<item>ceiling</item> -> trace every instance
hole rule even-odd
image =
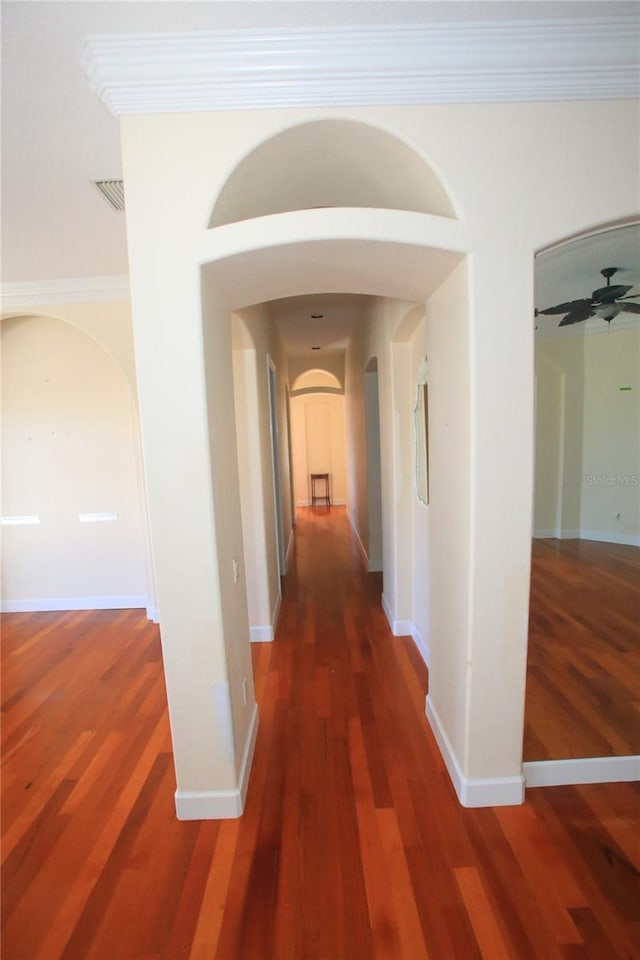
[[[312,29],[353,26],[410,25],[445,22],[628,16],[638,12],[637,2],[464,2],[458,0],[407,2],[400,0],[361,2],[251,0],[111,2],[76,0],[72,2],[3,0],[0,9],[2,30],[2,282],[12,284],[44,283],[69,278],[122,277],[128,273],[124,213],[113,211],[93,185],[93,180],[121,178],[118,121],[91,90],[78,60],[82,44],[88,36],[210,30]],[[330,313],[336,324],[325,337],[334,349],[344,341],[346,327],[363,305],[350,298],[340,305],[333,294],[329,300],[314,299],[314,312]],[[310,305],[294,298],[281,306],[282,327],[293,340],[299,309]],[[588,279],[587,290],[599,285]],[[584,268],[592,277],[593,263]],[[340,333],[338,318],[345,322]]]
[[[594,289],[606,286],[606,279],[601,276],[601,270],[608,267],[617,267],[617,273],[611,280],[611,284],[623,284],[632,286],[629,296],[637,293],[640,298],[640,224],[636,222],[584,236],[553,247],[539,254],[535,264],[535,305],[540,309],[576,299],[588,298]],[[582,335],[587,329],[591,332],[608,329],[606,322],[596,318],[561,329],[558,325],[563,316],[538,316],[536,326],[539,333],[559,332],[563,335]],[[612,322],[612,329],[621,325],[639,325],[640,315],[622,314]]]

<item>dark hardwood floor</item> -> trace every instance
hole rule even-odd
[[[539,760],[640,754],[640,551],[638,547],[581,540],[533,540],[532,575],[524,746],[524,760]]]
[[[639,955],[637,784],[531,789],[522,807],[468,810],[459,806],[424,716],[427,673],[410,639],[392,637],[379,604],[380,578],[364,573],[343,509],[301,510],[276,642],[253,647],[260,725],[245,814],[237,821],[179,823],[173,813],[174,780],[158,633],[139,611],[8,615],[3,618],[3,960],[464,960],[629,960]]]

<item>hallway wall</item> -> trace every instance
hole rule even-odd
[[[235,414],[238,443],[238,460],[244,555],[250,634],[252,640],[273,640],[280,601],[280,586],[270,433],[267,370],[268,357],[275,363],[278,374],[279,396],[279,431],[281,439],[280,460],[281,468],[280,487],[283,494],[285,536],[288,543],[292,533],[292,511],[288,492],[290,488],[286,409],[286,360],[281,342],[264,304],[237,311],[232,318]]]

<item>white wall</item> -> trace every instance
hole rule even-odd
[[[584,337],[584,431],[582,465],[583,487],[580,518],[581,537],[640,545],[640,327],[615,329],[615,320],[608,332]]]
[[[470,673],[468,665],[472,643],[470,632],[470,589],[471,545],[470,541],[472,425],[471,419],[470,372],[471,345],[468,300],[468,264],[462,263],[427,303],[427,317],[423,342],[429,370],[429,438],[430,496],[428,508],[416,501],[415,484],[412,494],[417,523],[415,559],[419,565],[414,572],[414,614],[417,626],[429,651],[430,663],[429,702],[448,738],[454,755],[462,759],[468,752],[469,695]],[[420,327],[416,335],[416,348],[421,345]],[[420,348],[414,351],[414,364],[419,360]],[[420,542],[420,536],[428,538],[426,544]]]
[[[268,357],[275,363],[279,376],[280,395],[278,399],[281,471],[280,485],[284,503],[284,528],[287,542],[291,535],[291,516],[286,407],[286,365],[280,340],[264,304],[238,311],[231,320],[235,329],[233,358],[236,425],[238,440],[238,458],[244,553],[251,638],[255,640],[273,640],[280,600],[280,590],[270,427],[267,367]]]
[[[432,630],[431,617],[431,586],[433,574],[431,564],[438,561],[431,556],[433,545],[430,525],[431,509],[418,498],[416,484],[416,438],[412,433],[412,449],[413,453],[412,470],[412,618],[414,636],[423,655],[430,662],[430,639]],[[426,360],[431,360],[431,356],[427,356],[427,320],[424,314],[411,339],[411,384],[413,388],[413,408],[416,404],[420,365]],[[434,351],[440,367],[446,362],[446,358],[439,355],[434,342]],[[442,325],[442,318],[436,314],[432,319],[432,325],[437,328],[438,324]],[[433,383],[427,386],[430,402],[435,388]],[[430,461],[433,461],[433,451],[429,450]],[[434,415],[430,408],[430,422]],[[440,408],[445,405],[441,401]]]
[[[338,505],[346,503],[345,446],[344,413],[344,396],[311,393],[300,396],[292,396],[290,402],[294,492],[296,506],[305,506],[311,503],[310,473],[328,473],[330,477],[330,494],[332,503]]]
[[[130,386],[114,360],[94,339],[71,324],[52,317],[23,316],[2,321],[2,397],[3,415],[2,460],[3,516],[39,515],[39,525],[3,526],[2,605],[5,610],[32,610],[146,606],[150,604],[144,509],[141,487],[137,414]],[[115,514],[117,518],[106,522],[80,522],[79,514]],[[85,315],[91,320],[92,308],[84,307]]]
[[[640,544],[640,406],[638,376],[640,365],[640,327],[616,329],[613,325],[609,331],[582,336],[554,334],[536,337],[536,470],[534,536],[542,537],[581,538],[623,543]]]
[[[309,112],[304,109],[123,117],[122,128],[134,318],[141,372],[140,392],[160,597],[174,611],[162,629],[167,648],[189,643],[190,683],[182,686],[171,707],[208,755],[204,774],[186,736],[176,744],[180,780],[227,779],[214,748],[203,692],[194,699],[193,687],[205,687],[214,671],[200,669],[199,618],[216,623],[208,638],[224,660],[215,590],[210,590],[207,610],[200,590],[211,576],[221,580],[210,557],[224,555],[209,520],[212,503],[210,450],[203,440],[206,390],[202,390],[202,321],[198,267],[206,262],[210,296],[221,313],[272,299],[319,292],[363,293],[384,298],[369,337],[372,355],[379,356],[385,593],[397,620],[404,621],[411,614],[411,586],[406,577],[411,559],[411,352],[406,342],[391,346],[396,300],[427,302],[463,256],[468,254],[468,324],[469,377],[451,386],[469,392],[469,513],[463,537],[469,557],[468,610],[464,628],[459,606],[443,612],[447,636],[456,636],[454,653],[432,667],[432,679],[444,719],[433,718],[454,781],[464,802],[515,801],[521,796],[521,766],[532,509],[533,365],[533,255],[537,249],[597,224],[630,216],[638,205],[638,153],[633,149],[611,152],[610,141],[635,122],[636,105],[630,102],[455,105],[345,109]],[[339,208],[282,213],[206,230],[209,215],[231,169],[263,140],[319,114],[367,121],[411,143],[441,175],[462,220],[399,211]],[[180,495],[178,469],[160,449],[174,443],[196,477],[190,503],[179,512],[162,507]],[[193,548],[188,559],[191,610],[179,592],[182,576],[175,576],[175,525]],[[573,142],[589,142],[589,151],[545,151],[544,144],[563,141],[570,129]],[[237,481],[237,467],[214,464],[229,484]],[[229,356],[208,357],[210,378]],[[452,515],[455,523],[466,514],[464,498]],[[172,656],[167,669],[169,674],[180,669]],[[457,590],[459,571],[446,590]]]

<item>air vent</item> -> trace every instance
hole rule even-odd
[[[122,180],[102,180],[93,182],[114,209],[122,212],[125,208],[124,188]]]

